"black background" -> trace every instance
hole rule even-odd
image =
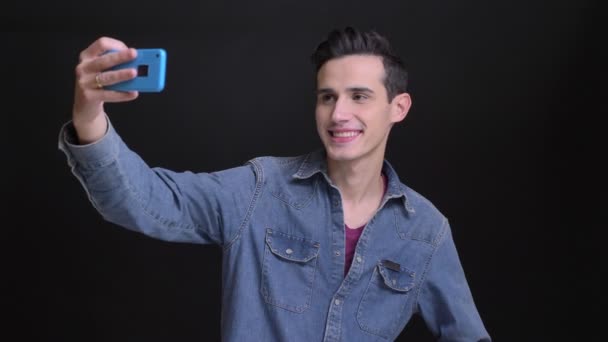
[[[604,34],[600,27],[606,16],[594,1],[383,1],[164,2],[155,0],[122,2],[18,2],[2,10],[3,140],[3,280],[8,287],[3,300],[10,319],[5,324],[23,340],[66,341],[219,341],[220,248],[157,241],[104,222],[91,206],[57,146],[58,130],[71,116],[74,74],[79,52],[100,36],[112,36],[136,48],[164,47],[168,53],[166,88],[161,94],[142,94],[136,102],[106,105],[117,132],[151,165],[177,170],[212,171],[236,166],[258,155],[297,155],[320,147],[314,124],[314,73],[307,56],[330,29],[349,25],[386,34],[408,65],[413,106],[406,120],[393,130],[386,155],[406,183],[430,199],[451,221],[455,241],[481,316],[495,341],[584,340],[601,332],[592,310],[600,305],[598,276],[602,269],[594,265],[603,255],[596,232],[604,229],[604,191],[599,164],[605,157],[600,119],[606,112],[603,95],[605,76]],[[399,340],[432,341],[421,320],[413,320]]]

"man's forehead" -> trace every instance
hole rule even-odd
[[[319,74],[327,74],[331,75],[338,74],[352,74],[356,75],[363,74],[384,74],[384,67],[381,57],[372,55],[350,55],[328,60],[319,70]]]
[[[368,88],[372,89],[383,86],[383,82],[385,74],[382,60],[379,56],[365,55],[353,55],[332,59],[325,63],[319,70],[317,74],[317,85],[318,89],[326,88],[337,90],[345,90],[351,88]]]

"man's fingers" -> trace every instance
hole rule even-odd
[[[76,71],[77,75],[80,75],[90,73],[96,73],[101,72],[110,68],[117,65],[125,63],[132,60],[136,58],[137,54],[136,50],[132,48],[128,48],[122,50],[110,53],[100,56],[82,61],[77,67]]]
[[[107,37],[101,37],[94,42],[81,52],[80,57],[80,61],[82,61],[96,57],[109,50],[124,50],[128,48],[123,42],[113,38]]]
[[[135,78],[137,73],[135,69],[119,69],[121,70],[110,71],[94,74],[90,73],[78,78],[77,87],[77,97],[85,101],[117,102],[121,102],[133,100],[138,96],[137,92],[127,92],[115,91],[107,89],[105,87]]]
[[[121,82],[133,79],[137,76],[137,70],[132,68],[124,69],[102,72],[96,74],[93,78],[93,83],[94,88],[99,88],[115,84]]]
[[[98,90],[104,87],[135,78],[137,75],[137,71],[132,68],[125,68],[127,69],[122,69],[110,71],[93,73],[87,73],[83,74],[77,78],[77,84],[78,90],[82,92],[90,90]]]

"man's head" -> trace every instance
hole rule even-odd
[[[317,130],[325,147],[330,165],[334,162],[382,162],[388,137],[393,124],[404,119],[411,105],[411,99],[406,92],[407,74],[401,62],[391,51],[387,40],[375,32],[359,32],[351,28],[340,31],[334,31],[329,34],[328,39],[320,44],[313,56],[317,71],[317,95],[316,112]]]
[[[328,35],[326,40],[320,43],[312,55],[311,59],[316,69],[316,73],[329,60],[346,56],[355,55],[368,55],[380,57],[384,67],[385,73],[383,83],[386,89],[389,102],[398,94],[407,92],[408,74],[403,63],[399,57],[393,52],[389,42],[385,37],[374,31],[359,31],[351,27],[347,27],[342,30],[334,30]]]

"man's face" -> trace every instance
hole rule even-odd
[[[400,115],[394,102],[388,103],[387,92],[383,83],[385,72],[381,57],[366,55],[353,55],[330,60],[321,67],[317,74],[317,89],[316,120],[318,132],[327,152],[330,161],[350,161],[363,160],[369,157],[373,160],[384,158],[384,153],[388,135],[393,124],[403,119],[405,114]]]

